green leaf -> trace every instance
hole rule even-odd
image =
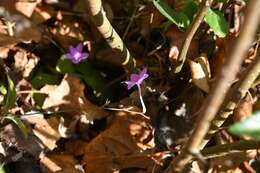
[[[165,3],[160,0],[153,0],[153,2],[154,6],[158,9],[160,13],[166,17],[166,18],[175,24],[179,27],[186,28],[189,26],[190,22],[189,18],[187,17],[185,13],[181,12],[177,12],[172,9]]]
[[[12,107],[13,107],[16,101],[16,93],[15,89],[14,84],[10,77],[7,74],[8,86],[7,93],[5,101],[5,106],[4,106],[6,111]]]
[[[2,84],[0,84],[0,92],[2,95],[6,95],[7,94],[7,90],[5,86]]]
[[[112,90],[104,89],[108,81],[103,77],[99,71],[95,69],[93,65],[88,61],[84,61],[78,64],[77,64],[75,68],[78,73],[79,71],[79,73],[86,84],[91,87],[94,91],[94,94],[98,97],[99,97],[101,93],[101,96],[104,100],[106,97],[111,98],[113,97],[113,93],[110,91]]]
[[[75,70],[74,66],[69,59],[64,58],[64,56],[62,56],[58,61],[57,65],[56,66],[56,70],[60,73],[64,74],[68,73],[72,73],[76,71]]]
[[[59,75],[55,74],[49,74],[41,72],[38,72],[32,79],[30,82],[33,86],[35,88],[40,88],[45,85],[47,84],[54,85],[52,84],[56,84],[58,83],[60,78]]]
[[[214,33],[220,37],[225,37],[228,32],[228,24],[224,16],[220,11],[217,11],[210,9],[207,12],[207,13],[205,17],[206,22],[214,32]]]
[[[186,5],[184,9],[183,10],[183,14],[184,12],[189,19],[190,21],[190,24],[193,20],[198,9],[198,5],[192,0],[189,0]]]
[[[22,132],[25,138],[27,139],[28,137],[28,130],[26,126],[24,124],[19,117],[8,115],[10,116],[5,116],[4,119],[6,119],[10,120],[16,124]]]
[[[228,131],[236,135],[243,136],[248,136],[252,137],[257,140],[260,140],[260,111],[258,111],[251,116],[245,120],[241,122],[236,123],[229,127]]]

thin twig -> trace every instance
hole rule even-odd
[[[214,0],[203,0],[200,5],[198,12],[195,18],[192,23],[188,29],[186,33],[186,37],[184,42],[183,42],[180,55],[178,59],[177,60],[177,65],[174,71],[174,73],[179,73],[181,70],[184,63],[186,59],[187,52],[188,50],[193,37],[195,34],[200,25],[204,18],[213,1]]]
[[[131,107],[127,108],[103,108],[106,110],[119,111],[126,112],[134,114],[140,115],[146,119],[150,120],[150,118],[143,113],[141,112],[133,111],[129,110],[133,108]]]
[[[258,24],[260,20],[260,11],[258,8],[260,5],[260,0],[255,1],[249,1],[247,11],[245,18],[245,23],[244,23],[239,36],[235,41],[234,46],[231,50],[230,54],[228,54],[226,63],[225,63],[214,87],[208,97],[204,102],[202,111],[200,115],[197,119],[194,130],[191,136],[181,152],[178,156],[174,158],[167,171],[167,172],[171,173],[176,172],[181,172],[186,164],[191,161],[193,156],[189,153],[198,153],[200,148],[200,144],[210,128],[211,122],[214,118],[220,107],[223,102],[224,98],[234,79],[239,69],[245,55],[251,43],[258,28]]]
[[[206,148],[202,150],[203,157],[206,159],[212,158],[219,157],[236,152],[241,151],[249,150],[254,149],[259,149],[260,147],[260,141],[254,141],[250,140],[248,141],[239,141],[232,143],[219,145],[211,147]]]
[[[87,6],[88,6],[93,23],[97,26],[97,28],[101,34],[105,39],[111,48],[119,55],[121,64],[126,67],[126,68],[129,72],[133,71],[135,67],[135,63],[133,58],[130,54],[129,50],[127,48],[124,44],[122,40],[113,27],[109,21],[106,16],[106,14],[103,8],[101,0],[86,0]]]
[[[216,130],[220,128],[225,121],[233,112],[240,100],[244,98],[249,89],[249,88],[253,86],[255,80],[256,80],[260,73],[260,55],[258,55],[255,59],[247,68],[242,75],[242,76],[239,82],[234,85],[227,95],[227,96],[224,101],[220,110],[215,119],[213,120],[211,128],[204,139],[201,144],[201,149],[205,146],[212,136],[214,134],[218,131]]]

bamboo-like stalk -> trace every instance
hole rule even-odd
[[[204,140],[203,140],[201,144],[201,148],[204,148],[205,146],[212,136],[214,134],[218,131],[216,130],[220,128],[225,121],[233,112],[240,100],[244,98],[251,86],[253,86],[254,82],[260,74],[260,55],[258,56],[257,56],[254,62],[252,62],[243,74],[239,82],[235,84],[227,95],[227,96],[224,101],[220,110],[216,117],[212,122],[212,125]]]
[[[86,3],[93,21],[99,31],[104,38],[112,49],[119,55],[121,64],[130,72],[134,70],[135,66],[135,63],[133,57],[131,56],[129,51],[118,34],[113,27],[109,21],[106,16],[106,14],[103,8],[101,0],[86,0]]]

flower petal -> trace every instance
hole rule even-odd
[[[83,44],[81,43],[79,43],[76,47],[77,50],[81,52],[82,52],[83,48]]]
[[[77,55],[77,54],[81,52],[79,51],[75,48],[74,47],[70,47],[69,50],[70,50],[70,54],[73,56]]]
[[[89,56],[89,54],[87,53],[82,53],[81,56],[81,60],[87,59]]]
[[[73,59],[73,56],[69,53],[68,53],[63,56],[68,59]]]
[[[147,74],[147,68],[145,68],[139,73],[141,77],[142,76],[145,74]]]
[[[134,82],[130,81],[126,81],[122,83],[128,84],[127,85],[127,89],[129,90],[136,84]]]
[[[138,81],[140,77],[138,74],[131,74],[130,79],[131,82],[136,82],[134,83],[138,82]]]

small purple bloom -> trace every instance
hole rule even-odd
[[[135,85],[140,86],[140,85],[143,81],[145,79],[149,76],[147,73],[147,68],[145,68],[138,74],[131,74],[130,79],[131,80],[127,81],[123,82],[127,84],[127,89],[129,90]]]
[[[67,58],[71,60],[74,64],[77,64],[84,60],[88,58],[89,54],[87,53],[82,52],[83,48],[83,44],[81,43],[80,43],[75,47],[77,48],[75,48],[71,46],[69,48],[69,53],[67,54],[65,54],[65,58]]]

